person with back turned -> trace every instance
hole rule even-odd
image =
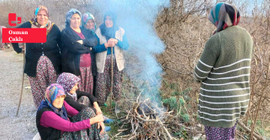
[[[209,20],[218,28],[206,43],[202,54],[195,68],[194,75],[196,80],[201,81],[201,86],[199,96],[198,112],[200,121],[205,127],[205,132],[207,140],[229,140],[234,139],[237,122],[241,116],[245,114],[248,108],[250,93],[250,74],[253,43],[251,36],[246,30],[238,25],[240,18],[239,12],[235,6],[225,3],[218,3],[211,9],[211,13],[209,15]]]

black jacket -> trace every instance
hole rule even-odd
[[[95,40],[97,40],[97,43],[98,43],[98,38],[96,34],[90,30],[88,30],[82,27],[82,33],[83,31],[86,35],[86,37],[85,35],[86,39],[94,41]],[[91,56],[91,65],[92,73],[94,77],[97,75],[97,69],[96,65],[95,54],[97,52],[92,51],[90,52]],[[93,48],[97,46],[97,45],[98,44],[94,44],[95,46]],[[93,50],[95,50],[94,48]]]
[[[78,76],[80,75],[80,58],[81,54],[86,54],[91,52],[90,49],[91,48],[97,45],[97,39],[95,38],[87,38],[87,32],[84,32],[84,30],[82,30],[82,34],[84,35],[86,39],[83,40],[83,44],[78,43],[77,41],[82,39],[76,34],[76,33],[74,30],[69,27],[67,27],[62,31],[61,35],[62,45],[61,49],[62,55],[62,71],[65,72],[69,72],[74,74]]]
[[[61,136],[61,131],[50,127],[44,127],[40,125],[40,120],[43,113],[43,112],[48,111],[52,111],[52,110],[48,108],[44,108],[42,109],[38,111],[37,110],[36,121],[36,125],[38,129],[38,131],[40,135],[42,140],[58,140]]]
[[[55,70],[56,70],[57,74],[60,74],[61,70],[61,64],[60,47],[59,47],[61,44],[61,36],[59,28],[54,24],[51,30],[48,34],[46,43],[26,43],[26,47],[25,64],[24,72],[29,76],[32,77],[36,77],[36,71],[37,63],[39,59],[43,54],[49,58],[53,65]],[[19,48],[18,43],[12,43],[14,49],[17,53],[21,53],[23,51],[21,50],[23,49]],[[31,23],[28,21],[19,26],[18,28],[31,28]]]
[[[84,105],[79,103],[73,99],[70,95],[66,94],[65,101],[71,106],[80,112],[80,111],[86,107],[88,107]],[[94,102],[98,101],[97,100],[92,94],[80,91],[76,91],[78,100],[81,96],[87,96],[89,98],[91,106]]]

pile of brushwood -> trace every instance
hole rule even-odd
[[[162,139],[179,139],[179,136],[176,135],[178,132],[187,134],[183,138],[192,137],[188,134],[203,136],[203,132],[201,127],[193,127],[183,123],[179,118],[175,116],[173,111],[166,112],[163,108],[157,107],[152,104],[149,98],[142,100],[140,93],[136,99],[125,99],[121,105],[122,111],[118,116],[118,120],[119,124],[117,131],[112,137],[114,139],[142,139],[140,140],[149,139],[153,139],[157,140]]]

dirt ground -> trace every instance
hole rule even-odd
[[[20,109],[18,117],[16,117],[16,113],[19,101],[21,87],[22,79],[22,74],[23,62],[22,54],[17,54],[11,49],[4,50],[0,50],[0,97],[1,101],[0,110],[0,140],[28,140],[32,139],[37,132],[35,120],[36,114],[36,109],[34,105],[30,88],[28,79],[25,73],[24,82],[24,90]]]

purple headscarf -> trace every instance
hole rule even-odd
[[[57,80],[57,83],[61,85],[64,89],[65,93],[73,97],[75,101],[76,100],[77,100],[76,92],[75,94],[71,94],[69,93],[70,91],[75,85],[77,83],[80,81],[80,78],[75,75],[71,73],[67,73],[65,72],[61,74],[60,74]]]

